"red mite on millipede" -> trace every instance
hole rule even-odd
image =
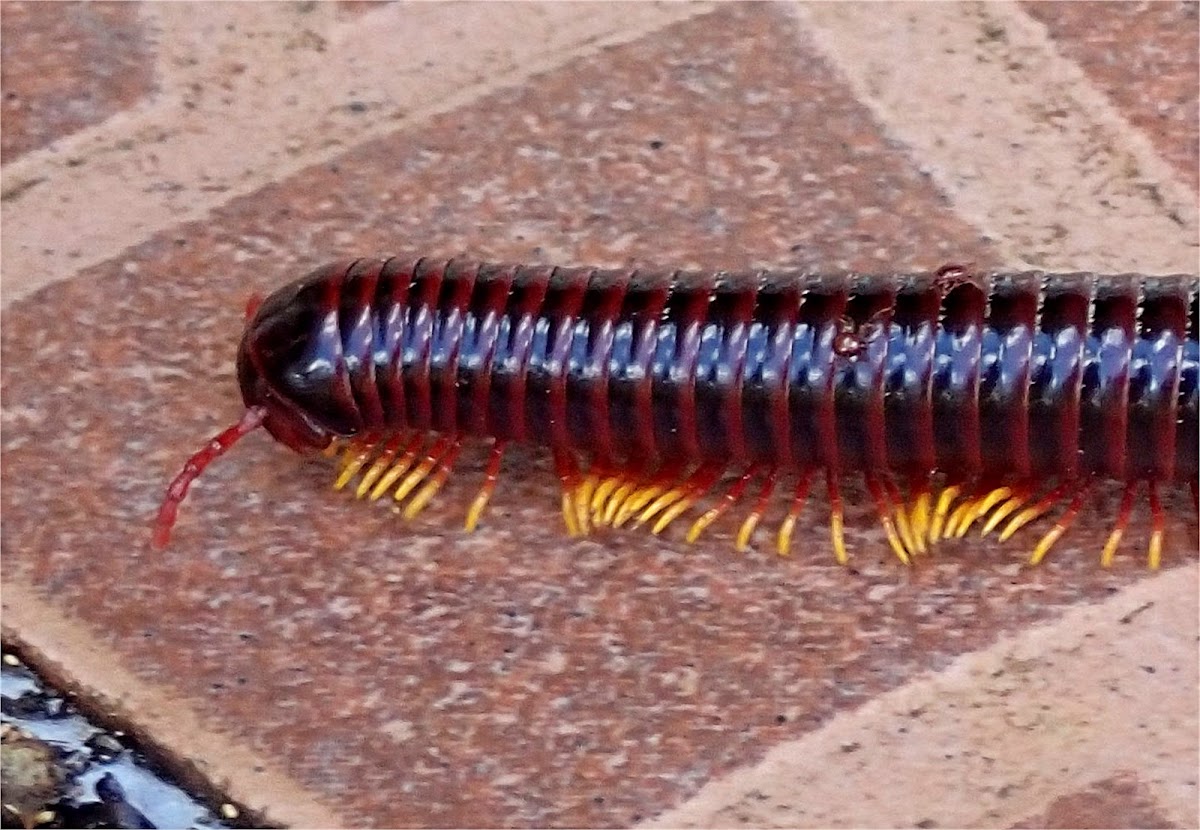
[[[786,486],[790,505],[776,537],[778,553],[789,552],[794,527],[815,478],[828,489],[834,555],[846,560],[839,481],[863,476],[893,551],[903,562],[975,527],[1004,538],[1061,506],[1052,528],[1033,546],[1031,562],[1038,563],[1075,520],[1095,480],[1112,479],[1124,485],[1119,510],[1100,560],[1110,565],[1140,493],[1150,508],[1149,565],[1160,565],[1165,520],[1159,489],[1186,483],[1197,495],[1200,368],[1196,277],[1025,273],[978,274],[957,265],[929,274],[879,276],[622,270],[505,265],[426,259],[363,260],[326,266],[251,307],[236,363],[246,414],[191,458],[169,487],[154,529],[153,544],[164,547],[190,484],[209,463],[259,426],[289,448],[339,456],[335,487],[372,501],[388,496],[407,518],[419,514],[448,477],[464,441],[492,442],[482,488],[467,512],[466,528],[475,528],[493,491],[506,445],[523,441],[550,449],[562,487],[562,513],[568,533],[579,536],[603,527],[646,526],[656,534],[693,509],[731,473],[733,484],[692,521],[689,542],[751,493],[735,545],[745,550],[774,492]]]

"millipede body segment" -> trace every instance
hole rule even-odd
[[[1025,273],[980,274],[955,265],[930,274],[874,276],[776,272],[728,273],[501,265],[458,260],[390,259],[335,263],[279,290],[255,308],[236,358],[246,415],[194,456],[171,485],[158,518],[153,541],[164,546],[188,485],[209,462],[259,425],[292,450],[327,451],[340,457],[336,486],[373,500],[389,494],[408,517],[420,511],[444,482],[465,440],[484,439],[493,443],[483,487],[468,511],[468,529],[477,524],[500,474],[504,446],[517,441],[548,447],[563,485],[562,512],[570,534],[633,523],[660,532],[730,478],[689,528],[690,541],[743,498],[751,505],[736,540],[747,547],[773,493],[784,484],[791,499],[776,544],[786,554],[795,523],[814,480],[829,489],[834,555],[845,562],[839,482],[846,476],[863,476],[896,556],[906,562],[942,538],[964,535],[973,525],[1007,536],[1059,505],[1063,512],[1033,550],[1038,562],[1071,524],[1097,478],[1124,483],[1120,513],[1101,558],[1110,563],[1141,490],[1151,506],[1150,563],[1159,564],[1164,523],[1158,488],[1184,482],[1197,491],[1200,366],[1196,277]]]

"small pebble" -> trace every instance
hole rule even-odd
[[[240,814],[236,806],[230,803],[224,803],[221,807],[221,815],[227,820],[233,820],[238,818]]]
[[[21,666],[21,661],[16,655],[9,653],[5,653],[3,656],[3,661],[6,665],[13,666]]]
[[[95,750],[100,752],[114,755],[120,753],[124,747],[113,737],[102,733],[93,737],[90,742]]]

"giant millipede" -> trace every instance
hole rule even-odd
[[[465,440],[490,439],[492,447],[482,488],[467,512],[466,528],[474,529],[494,489],[506,445],[521,441],[549,448],[562,484],[562,515],[572,536],[608,526],[645,525],[658,534],[730,476],[731,483],[689,527],[690,542],[756,486],[735,544],[746,548],[779,482],[792,488],[788,510],[777,535],[777,550],[784,554],[814,478],[823,479],[829,496],[834,554],[846,562],[840,480],[862,475],[894,553],[905,563],[943,538],[961,537],[975,525],[1004,538],[1063,504],[1062,513],[1034,547],[1031,562],[1038,563],[1075,520],[1095,480],[1123,483],[1121,505],[1100,559],[1111,564],[1140,490],[1146,493],[1152,518],[1148,562],[1157,568],[1163,551],[1164,515],[1159,488],[1186,482],[1197,495],[1200,365],[1196,277],[978,272],[967,266],[947,266],[935,273],[884,276],[766,271],[747,273],[571,268],[396,258],[332,264],[276,291],[249,312],[236,363],[246,414],[192,457],[170,485],[154,526],[153,543],[164,547],[188,487],[209,463],[259,426],[294,451],[326,451],[340,458],[335,486],[374,501],[388,494],[408,518],[418,513],[446,480]]]

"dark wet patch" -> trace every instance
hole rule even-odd
[[[187,827],[192,828],[220,828],[234,826],[222,820],[219,806],[207,806],[174,783],[166,772],[134,746],[128,735],[93,724],[62,694],[48,685],[9,651],[5,651],[0,673],[0,722],[5,730],[6,776],[11,762],[20,754],[25,764],[51,783],[30,807],[29,819],[42,810],[53,811],[53,818],[44,813],[38,827],[119,828]],[[23,827],[19,818],[10,809],[4,809],[2,827]],[[5,805],[12,797],[6,782]]]

